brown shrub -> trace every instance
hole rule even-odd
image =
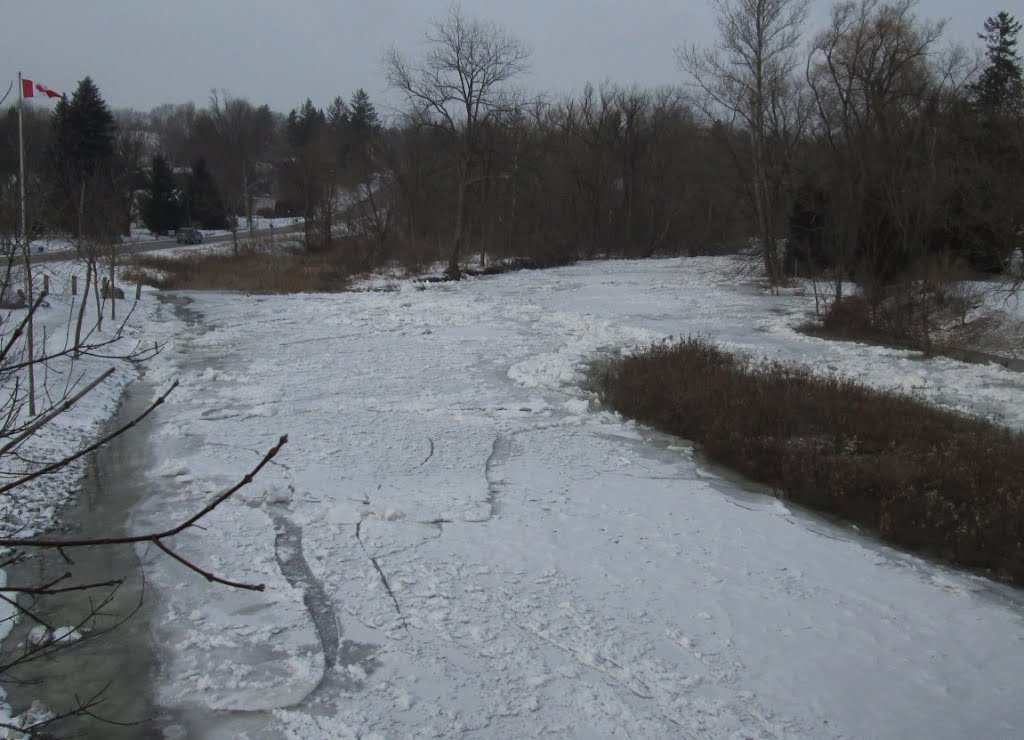
[[[945,411],[904,395],[875,390],[849,380],[814,376],[804,369],[779,363],[758,363],[723,351],[704,338],[692,338],[676,344],[661,344],[596,371],[596,385],[604,401],[619,412],[660,429],[699,442],[709,457],[777,490],[783,497],[872,529],[892,543],[942,557],[961,565],[984,568],[1024,585],[1024,473],[1019,462],[1024,458],[1024,436],[988,421]]]
[[[243,254],[239,255],[199,254],[171,257],[143,254],[134,258],[124,277],[129,282],[142,282],[161,289],[230,290],[264,293],[337,292],[346,288],[354,271],[347,258],[340,250],[310,254]]]
[[[884,286],[871,286],[866,295],[848,296],[831,304],[818,326],[806,327],[810,333],[843,339],[861,340],[940,353],[955,349],[958,341],[967,338],[968,333],[963,331],[969,312],[981,303],[976,289],[970,282],[971,274],[963,267],[947,258],[938,256],[919,263],[900,280]]]

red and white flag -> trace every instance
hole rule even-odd
[[[30,98],[38,96],[45,96],[49,98],[57,98],[64,97],[59,93],[40,84],[26,78],[22,78],[22,98]]]

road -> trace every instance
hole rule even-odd
[[[117,253],[121,256],[184,246],[191,246],[178,244],[172,236],[155,240],[121,244],[117,246]],[[76,254],[75,250],[58,250],[49,252],[31,254],[31,260],[32,264],[60,261],[74,258]],[[303,224],[299,223],[290,225],[256,230],[257,235],[276,235],[293,233],[302,230]],[[208,236],[204,235],[204,244],[214,244],[232,240],[232,233],[227,233]],[[243,239],[248,230],[239,230],[239,237]],[[103,254],[109,253],[108,248],[104,248]]]

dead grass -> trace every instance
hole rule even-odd
[[[988,569],[994,574],[1024,586],[1024,436],[993,423],[937,409],[911,397],[874,390],[849,380],[815,377],[805,369],[777,363],[763,364],[729,354],[702,337],[674,344],[658,344],[641,354],[618,361],[596,372],[596,384],[605,402],[618,411],[657,428],[698,442],[712,459],[776,489],[785,498],[867,527],[894,544],[940,557],[960,565]]]
[[[178,257],[172,257],[144,254],[134,258],[123,278],[128,282],[141,282],[161,289],[178,290],[233,290],[257,293],[337,292],[345,289],[356,270],[343,253],[339,251],[310,254],[253,254],[231,255],[197,253]]]

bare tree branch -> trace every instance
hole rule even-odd
[[[174,381],[167,391],[153,402],[142,414],[113,432],[73,454],[44,466],[18,479],[0,487],[0,494],[4,493],[42,476],[52,473],[65,467],[70,463],[96,450],[134,427],[153,412],[156,408],[163,404],[169,394],[179,385],[179,381]],[[0,541],[0,546],[4,546],[4,541]]]
[[[287,435],[282,435],[275,446],[268,451],[256,466],[234,485],[219,495],[202,509],[179,524],[164,531],[135,536],[57,540],[41,539],[0,538],[0,547],[64,549],[69,548],[119,545],[151,542],[171,557],[210,581],[237,588],[258,591],[264,590],[264,584],[249,584],[227,580],[210,573],[167,547],[163,541],[176,535],[193,526],[253,480],[256,475],[276,456],[288,440]],[[132,427],[160,404],[167,394],[163,395],[139,417],[122,428],[122,432]],[[176,382],[167,393],[175,388]]]
[[[466,190],[475,179],[473,174],[479,155],[481,129],[505,116],[513,115],[524,109],[528,103],[510,84],[528,71],[529,49],[494,23],[464,16],[460,7],[453,4],[445,18],[431,23],[425,34],[427,48],[420,60],[413,65],[395,48],[389,49],[382,59],[389,86],[402,92],[414,118],[447,131],[457,142],[453,163],[457,178],[457,190],[452,247],[446,274],[454,280],[462,276],[459,261],[463,244],[466,212]]]
[[[71,409],[80,399],[86,395],[112,374],[116,369],[109,368],[72,397],[68,398],[50,411],[38,417],[31,425],[0,448],[0,455],[8,453],[37,432],[44,426],[60,415]]]

